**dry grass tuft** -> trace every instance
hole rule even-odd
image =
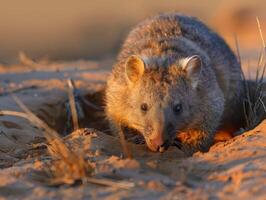
[[[266,113],[266,108],[265,103],[266,101],[265,96],[265,90],[266,88],[264,80],[265,76],[266,62],[266,50],[265,41],[263,37],[262,31],[258,17],[256,18],[257,22],[258,28],[262,42],[262,49],[260,53],[258,62],[257,66],[256,75],[255,81],[248,81],[244,75],[245,74],[241,74],[243,75],[244,88],[244,92],[245,96],[243,101],[243,105],[246,122],[246,129],[249,129],[248,130],[253,128],[265,117]],[[241,59],[239,51],[239,47],[237,42],[236,41],[238,55],[239,59]]]
[[[27,119],[36,124],[36,125],[44,130],[44,134],[48,142],[48,150],[52,158],[53,158],[47,174],[46,173],[47,177],[52,177],[51,179],[47,179],[48,185],[67,184],[72,184],[78,180],[82,180],[87,177],[91,175],[94,169],[91,163],[85,160],[84,156],[82,152],[77,153],[71,150],[66,145],[62,140],[57,132],[51,128],[44,122],[29,110],[27,107],[17,96],[13,95],[13,98],[20,107],[26,114]]]
[[[124,181],[116,181],[108,179],[102,178],[93,178],[94,166],[91,162],[85,159],[85,155],[82,150],[76,151],[71,150],[64,142],[56,131],[48,126],[47,124],[30,111],[26,105],[16,96],[12,95],[13,98],[19,106],[24,112],[20,112],[5,110],[0,110],[0,115],[7,115],[25,118],[31,122],[44,131],[44,135],[48,141],[47,148],[48,146],[48,151],[52,159],[46,163],[42,170],[43,171],[38,171],[32,174],[34,179],[38,181],[46,184],[51,186],[55,186],[65,184],[71,185],[80,180],[83,183],[90,183],[99,185],[112,187],[116,188],[129,189],[135,186],[134,182]],[[76,131],[84,131],[87,129],[80,129]]]
[[[72,116],[73,125],[74,129],[74,131],[78,129],[79,129],[78,115],[75,103],[74,90],[74,88],[73,81],[70,79],[67,80],[68,88],[68,93],[70,108]]]
[[[259,69],[257,69],[256,75],[257,73],[255,82],[244,80],[244,86],[245,97],[243,103],[245,117],[246,123],[246,129],[253,129],[262,120],[266,113],[265,100],[265,86],[264,79],[265,63],[264,65],[263,70],[260,74]]]

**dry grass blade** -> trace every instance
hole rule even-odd
[[[121,128],[120,127],[119,125],[118,132],[119,138],[121,146],[122,146],[123,152],[126,157],[127,158],[132,159],[133,157],[131,151],[130,152],[129,148],[127,144],[127,140],[126,142],[125,136]]]
[[[45,130],[45,136],[49,142],[53,141],[55,138],[59,138],[58,133],[54,130],[49,127],[46,123],[39,118],[27,108],[27,107],[17,96],[13,94],[12,97],[14,100],[25,113],[27,114],[29,122],[30,121],[36,123],[37,126]]]
[[[20,117],[27,119],[33,123],[35,123],[35,122],[33,119],[32,121],[28,114],[21,112],[14,111],[4,110],[0,110],[0,116],[6,115]]]
[[[104,178],[98,179],[89,177],[84,180],[90,183],[97,184],[105,186],[113,187],[116,188],[129,189],[135,186],[136,185],[132,182],[124,181],[113,181],[106,179],[102,179]]]
[[[266,114],[266,108],[265,104],[262,99],[263,98],[259,98],[260,101],[262,106],[263,106],[264,111]]]
[[[131,182],[125,181],[115,181],[102,178],[98,179],[90,177],[94,169],[90,162],[86,161],[82,152],[77,153],[70,150],[66,145],[61,139],[56,131],[52,129],[43,121],[30,111],[24,103],[16,96],[12,95],[13,98],[20,107],[25,113],[21,112],[12,111],[6,110],[1,110],[0,115],[7,115],[21,117],[26,119],[36,125],[40,128],[44,129],[45,136],[49,142],[48,149],[53,159],[51,165],[49,165],[44,169],[43,173],[35,174],[34,177],[40,181],[44,182],[50,185],[73,184],[75,181],[80,180],[84,182],[96,184],[116,188],[129,189],[135,186],[135,184]]]
[[[14,113],[18,115],[16,116],[21,116],[25,117],[29,120],[34,123],[39,127],[44,129],[45,136],[49,143],[48,149],[52,157],[58,159],[54,161],[50,171],[53,173],[54,180],[51,180],[51,184],[58,184],[58,182],[70,184],[77,180],[81,180],[86,177],[92,173],[93,169],[89,162],[85,160],[82,154],[78,154],[70,150],[66,145],[61,139],[56,131],[52,129],[44,122],[40,119],[28,109],[26,105],[16,96],[12,95],[13,98],[20,107],[26,114],[25,115],[16,113]]]
[[[257,16],[256,19],[258,27],[260,34],[262,42],[264,48],[265,50],[266,45],[265,44],[264,37],[263,36],[261,27],[259,18]]]
[[[241,73],[243,81],[243,87],[245,91],[245,96],[246,94],[247,99],[249,99],[249,91],[247,81],[244,73],[242,69],[242,61],[240,51],[238,39],[236,34],[234,34],[234,37],[236,48],[238,61],[241,67]],[[249,101],[245,99],[244,101],[243,99],[243,105],[244,115],[246,122],[246,126],[250,127],[249,126],[250,122],[249,121],[249,116],[246,105],[247,103],[250,107],[251,104],[246,102],[250,102]]]
[[[37,88],[37,87],[33,85],[31,86],[25,86],[12,89],[4,91],[5,92],[0,92],[0,96],[4,96],[8,95],[12,93],[16,93],[22,91],[33,89]]]
[[[241,57],[239,45],[238,39],[236,34],[234,34],[234,37],[236,48],[238,61],[241,67]]]
[[[75,99],[74,94],[74,88],[73,83],[71,79],[69,79],[67,80],[68,88],[68,94],[70,106],[72,117],[73,124],[74,130],[80,129],[79,128],[78,115],[76,107]]]
[[[265,117],[266,112],[265,108],[264,89],[265,91],[264,81],[266,66],[265,58],[266,52],[266,47],[265,42],[262,31],[259,19],[256,17],[257,24],[263,47],[260,53],[257,65],[256,75],[255,80],[253,83],[246,81],[245,76],[243,76],[244,78],[245,99],[244,102],[244,110],[246,121],[246,129],[250,129],[254,128],[262,119],[264,115]]]

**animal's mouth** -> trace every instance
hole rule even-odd
[[[155,135],[157,136],[153,137],[151,136],[152,134],[145,134],[140,131],[136,129],[131,129],[131,131],[134,130],[136,135],[137,134],[138,134],[144,137],[142,138],[144,139],[147,146],[150,151],[163,153],[164,152],[168,150],[170,146],[175,146],[179,148],[175,143],[176,138],[175,135],[165,140],[158,135],[160,134],[153,134]],[[142,142],[144,142],[143,139]]]
[[[165,141],[165,142],[159,145],[153,142],[155,141],[152,140],[147,138],[147,140],[145,137],[146,143],[147,145],[150,150],[154,152],[158,152],[162,153],[166,151],[170,146],[171,145],[169,141]]]

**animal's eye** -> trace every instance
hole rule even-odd
[[[175,104],[173,108],[174,113],[178,115],[179,114],[181,113],[182,109],[182,104],[178,103],[179,104]]]
[[[141,109],[143,112],[147,112],[148,110],[148,105],[146,103],[142,103],[141,105]]]

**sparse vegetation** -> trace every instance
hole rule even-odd
[[[42,129],[47,140],[47,148],[51,158],[50,162],[46,163],[42,170],[34,173],[34,179],[51,186],[55,186],[63,184],[71,185],[78,181],[82,181],[82,183],[90,183],[118,188],[122,188],[127,189],[132,187],[135,185],[133,183],[124,181],[116,181],[100,178],[102,179],[93,178],[94,166],[90,161],[85,159],[85,154],[81,149],[74,151],[65,143],[56,131],[51,128],[43,121],[30,111],[28,107],[16,96],[12,95],[15,101],[24,112],[9,111],[7,110],[0,111],[0,115],[7,115],[19,117],[22,117],[37,125],[38,128]],[[80,134],[86,134],[87,129],[79,129],[78,124],[78,116],[75,107],[74,97],[72,93],[73,91],[73,84],[68,81],[68,85],[70,86],[69,95],[69,100],[72,101],[71,106],[73,106],[71,110],[72,111],[73,123],[75,128],[73,134],[77,133]]]
[[[248,80],[247,79],[243,73],[244,95],[243,105],[246,122],[246,129],[250,130],[251,129],[255,127],[259,122],[265,118],[266,114],[266,105],[265,107],[266,98],[265,100],[266,94],[266,87],[264,77],[265,79],[266,59],[266,48],[265,43],[262,32],[259,19],[257,18],[258,29],[259,31],[262,42],[262,49],[260,53],[256,69],[256,77],[254,81]],[[238,49],[238,53],[239,55],[239,51]],[[238,57],[240,58],[240,54]],[[239,47],[236,48],[239,49]]]

